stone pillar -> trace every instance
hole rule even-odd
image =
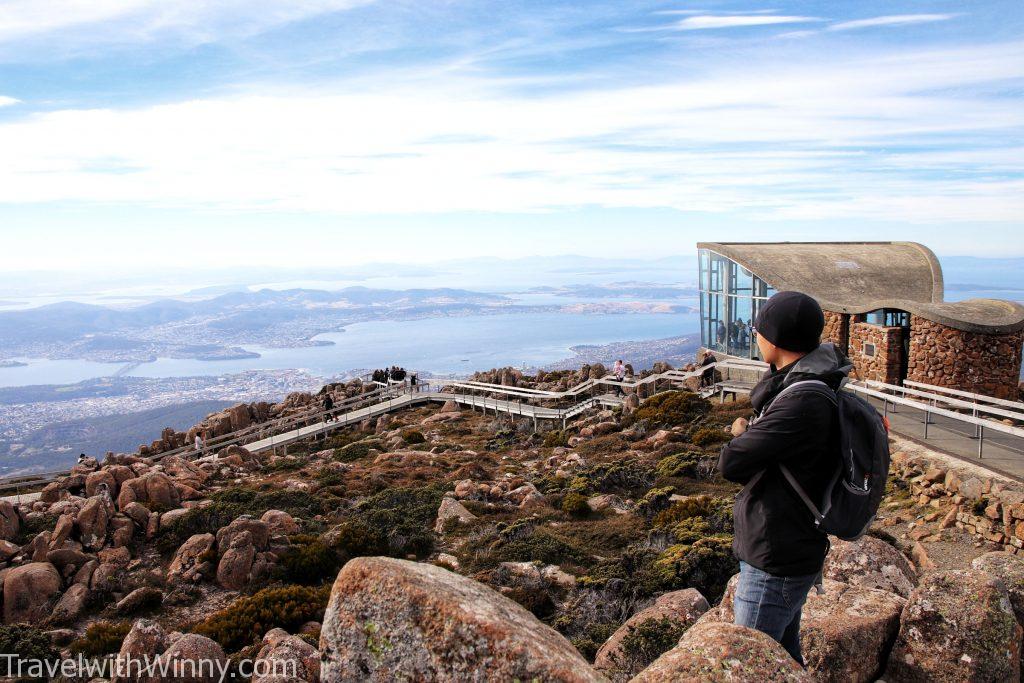
[[[825,324],[821,338],[821,342],[831,342],[844,353],[848,353],[849,343],[849,336],[850,316],[842,313],[826,310],[824,310]]]
[[[858,377],[897,385],[901,380],[901,373],[903,361],[903,328],[880,326],[865,322],[855,322],[849,326],[849,356],[855,367]],[[873,355],[868,354],[873,348]]]
[[[907,379],[934,385],[982,394],[993,397],[1016,400],[1024,345],[1024,330],[1005,334],[985,334],[963,331],[912,314]]]

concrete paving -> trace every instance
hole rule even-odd
[[[892,432],[957,458],[995,471],[1020,481],[1024,481],[1024,440],[1008,434],[986,431],[983,439],[975,438],[975,427],[948,417],[932,415],[925,433],[925,411],[900,405],[894,413],[891,403],[887,412]],[[882,401],[873,398],[869,401],[882,413],[883,409]]]

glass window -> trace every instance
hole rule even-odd
[[[709,265],[709,291],[719,292],[723,291],[725,280],[727,267],[729,263],[728,259],[716,254],[711,254]]]
[[[727,326],[729,354],[749,358],[751,353],[752,298],[741,296],[739,297],[730,297],[729,321]]]
[[[753,276],[751,272],[742,267],[737,264],[733,264],[732,271],[732,284],[730,292],[739,295],[751,296],[753,292]]]

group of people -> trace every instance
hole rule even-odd
[[[749,319],[745,322],[741,319],[730,321],[727,326],[724,321],[719,320],[716,332],[716,340],[719,346],[724,349],[727,340],[732,347],[743,349],[749,348],[752,340],[756,338],[756,329]]]
[[[391,366],[390,368],[378,369],[373,371],[372,376],[372,381],[387,383],[391,381],[404,381],[409,374],[404,368],[396,366]],[[415,383],[415,374],[409,378]]]

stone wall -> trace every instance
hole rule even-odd
[[[842,313],[824,310],[825,322],[825,326],[821,338],[821,342],[831,342],[836,345],[839,349],[845,353],[847,352],[849,340],[849,326],[850,316]]]
[[[892,455],[891,474],[907,482],[911,494],[917,498],[919,503],[936,508],[935,516],[940,530],[955,526],[975,536],[981,541],[998,545],[1007,552],[1024,555],[1024,492],[1021,485],[996,475],[989,475],[975,468],[962,468],[931,458],[913,455],[897,450]],[[912,530],[910,536],[915,542],[928,540],[927,533],[935,533],[923,524],[919,530]]]
[[[962,331],[916,316],[911,316],[911,336],[907,379],[1007,399],[1016,399],[1024,344],[1024,331],[1009,334],[989,335]]]
[[[900,382],[903,357],[903,329],[899,327],[886,327],[864,322],[854,322],[850,325],[848,354],[860,378],[895,384]],[[869,356],[864,353],[864,343],[873,344],[875,348],[875,356]]]

